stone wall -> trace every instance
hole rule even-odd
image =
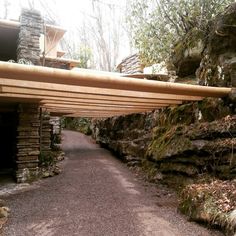
[[[121,73],[130,74],[143,73],[144,66],[143,66],[139,57],[137,54],[133,54],[135,55],[132,55],[123,59],[121,63],[117,66],[117,70]]]
[[[17,143],[16,164],[17,162],[16,178],[18,183],[29,181],[37,177],[38,173],[38,157],[40,152],[39,147],[40,137],[39,133],[40,121],[40,115],[39,108],[38,104],[20,104],[18,108],[19,123],[17,130]]]
[[[40,35],[43,31],[43,22],[41,16],[39,12],[35,10],[29,10],[23,9],[20,18],[20,29],[18,42],[17,51],[17,61],[21,60],[19,59],[24,59],[31,62],[32,64],[36,65],[40,65],[40,48],[39,43]]]

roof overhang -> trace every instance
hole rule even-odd
[[[224,97],[231,93],[231,88],[221,88],[173,83],[156,81],[143,80],[132,78],[123,77],[107,73],[103,74],[88,70],[79,70],[73,71],[35,66],[24,65],[0,62],[0,98],[8,99],[15,102],[19,102],[23,99],[27,99],[30,103],[36,100],[40,102],[40,106],[47,110],[53,114],[57,114],[74,117],[78,116],[83,117],[107,117],[135,113],[151,111],[155,109],[170,106],[175,106],[180,104],[184,101],[197,101],[207,97]]]

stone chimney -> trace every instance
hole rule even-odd
[[[38,11],[34,10],[31,10],[23,9],[20,18],[20,29],[18,42],[17,51],[17,62],[21,59],[23,59],[30,62],[35,65],[40,65],[40,45],[39,38],[40,40],[40,35],[43,31],[43,21],[41,15]]]

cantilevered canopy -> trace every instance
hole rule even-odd
[[[166,82],[143,80],[132,78],[124,77],[111,73],[97,73],[93,71],[81,69],[81,70],[72,71],[35,66],[23,65],[4,62],[0,62],[0,101],[19,102],[33,102],[38,101],[42,107],[46,109],[53,114],[58,115],[88,117],[107,117],[133,113],[144,112],[163,107],[180,104],[184,101],[198,101],[206,97],[222,97],[226,96],[231,92],[231,88],[221,88],[182,84]]]

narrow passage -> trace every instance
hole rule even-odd
[[[176,208],[169,206],[160,206],[154,190],[135,176],[125,165],[115,158],[106,150],[101,148],[91,139],[79,133],[71,131],[64,131],[63,136],[63,148],[67,157],[64,163],[63,172],[56,177],[45,179],[33,184],[29,189],[22,190],[14,194],[10,194],[4,197],[12,211],[7,224],[2,235],[11,236],[71,236],[75,235],[82,236],[196,236],[222,235],[208,230],[194,223],[187,221],[184,217],[177,213]]]

